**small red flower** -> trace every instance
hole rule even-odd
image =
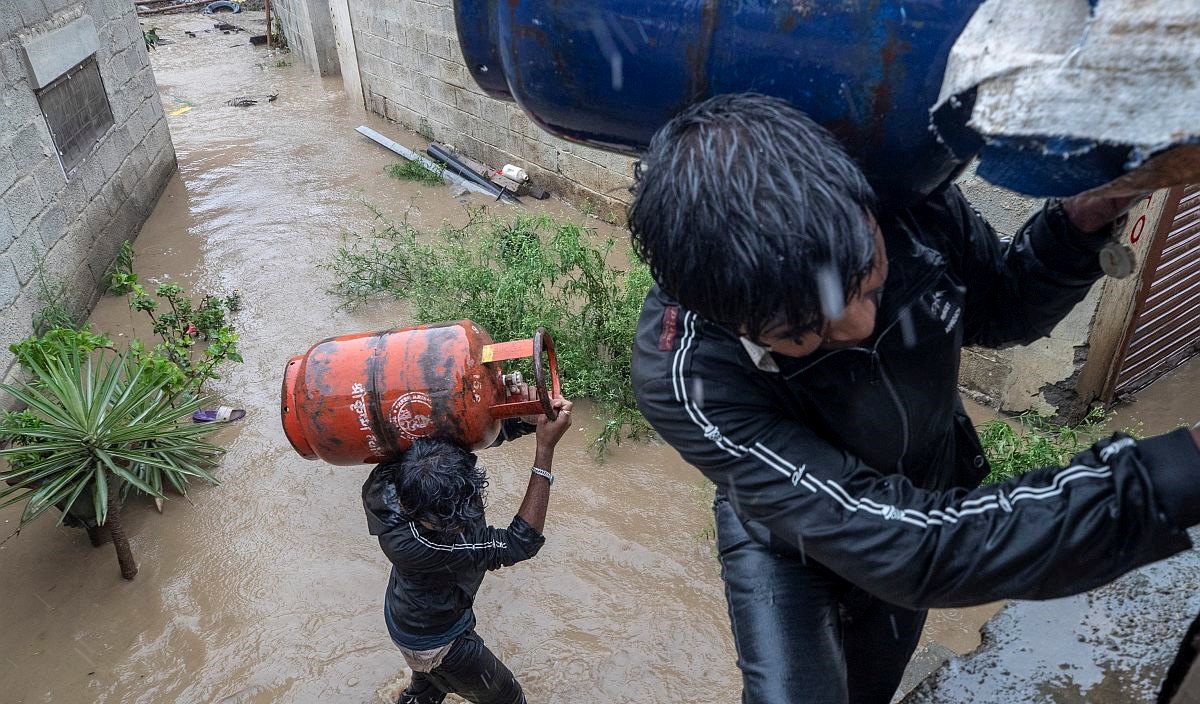
[[[190,335],[194,335],[198,332],[198,328],[193,324],[189,324],[188,328],[186,330],[186,334]]]

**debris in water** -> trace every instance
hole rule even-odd
[[[241,12],[242,9],[240,3],[227,0],[218,0],[208,4],[203,11],[206,14],[214,14],[218,12],[228,12],[236,14]]]
[[[431,171],[435,171],[439,168],[431,161],[395,141],[388,138],[376,131],[365,126],[359,126],[356,131],[388,149],[411,161],[417,161]],[[458,175],[447,170],[442,170],[442,177],[458,187],[463,187],[470,191],[490,195],[494,194],[478,185],[467,181]]]
[[[241,96],[231,99],[225,103],[228,105],[238,107],[248,107],[261,103],[272,102],[277,99],[278,94],[266,94],[268,95],[246,96]]]
[[[181,2],[163,5],[157,0],[144,0],[143,2],[136,5],[136,11],[138,16],[146,16],[177,13],[196,8],[205,5],[205,0],[197,0],[189,2]],[[190,31],[188,35],[195,36]]]

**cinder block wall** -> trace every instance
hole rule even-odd
[[[40,308],[35,268],[41,259],[49,282],[67,284],[68,304],[80,316],[89,310],[106,286],[106,274],[122,241],[135,237],[176,166],[175,155],[133,3],[126,0],[88,0],[84,3],[59,0],[15,0],[0,10],[0,379],[12,380],[17,368],[7,346],[31,334],[33,313]],[[27,73],[21,51],[23,41],[71,23],[86,13],[93,21],[100,39],[96,57],[115,121],[81,165],[65,175]]]
[[[350,12],[367,109],[417,130],[427,137],[452,144],[464,154],[499,168],[508,162],[523,166],[534,181],[581,205],[590,201],[601,218],[622,220],[632,174],[632,159],[584,147],[551,136],[533,125],[515,104],[485,97],[468,74],[456,34],[451,0],[350,0]],[[293,4],[304,0],[286,0]]]
[[[328,0],[284,0],[272,2],[273,20],[278,19],[291,52],[300,58],[302,62],[322,75],[335,75],[339,73],[339,62],[333,35],[333,26]]]

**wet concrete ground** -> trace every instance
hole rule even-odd
[[[1186,629],[1200,609],[1200,552],[1194,549],[1129,574],[1107,586],[1079,596],[1043,602],[1009,602],[983,629],[983,647],[963,658],[954,659],[905,700],[906,704],[996,703],[1023,702],[1120,704],[1153,701]],[[1138,395],[1134,403],[1118,408],[1109,424],[1113,428],[1137,428],[1144,436],[1162,433],[1200,418],[1200,359],[1195,359],[1156,382]],[[1200,541],[1200,532],[1192,531],[1193,542]]]
[[[404,306],[386,302],[346,312],[324,292],[332,280],[321,264],[336,250],[341,232],[369,225],[363,199],[426,228],[464,216],[463,203],[488,204],[480,195],[455,199],[447,188],[416,187],[381,174],[396,158],[352,131],[365,123],[410,146],[424,146],[417,136],[350,109],[338,80],[316,79],[301,66],[275,66],[293,59],[248,46],[245,35],[204,32],[212,23],[195,15],[154,18],[160,35],[176,40],[151,55],[181,167],[135,244],[137,268],[144,280],[174,280],[203,292],[241,291],[245,308],[235,316],[245,360],[211,388],[220,403],[246,408],[248,417],[216,438],[229,449],[217,487],[197,487],[158,515],[147,501],[129,506],[126,518],[142,570],[135,583],[122,582],[110,547],[92,550],[83,534],[40,520],[0,548],[0,677],[3,702],[378,702],[393,698],[408,675],[383,626],[381,610],[388,565],[365,527],[358,494],[367,469],[334,467],[300,459],[287,444],[277,420],[278,385],[284,361],[323,337],[408,323]],[[477,600],[481,634],[518,675],[534,702],[731,702],[740,686],[712,544],[696,536],[709,525],[698,474],[661,445],[621,446],[600,464],[587,453],[586,440],[594,429],[584,411],[556,457],[558,475],[547,525],[548,543],[536,560],[488,576]],[[908,682],[913,684],[948,654],[970,652],[992,607],[934,612]],[[527,441],[482,453],[491,478],[490,516],[505,523],[520,500],[533,447]],[[118,334],[142,334],[122,299],[105,298],[91,317],[96,328]],[[279,92],[277,102],[248,108],[226,107],[229,98]],[[601,224],[554,200],[532,206],[594,226]],[[2,536],[16,526],[18,508],[0,511]],[[261,14],[244,13],[232,21],[261,28]],[[489,205],[501,215],[515,212],[507,206]]]

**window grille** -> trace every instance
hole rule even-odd
[[[97,63],[92,55],[36,93],[59,155],[64,171],[69,174],[82,162],[113,123],[113,116]]]

